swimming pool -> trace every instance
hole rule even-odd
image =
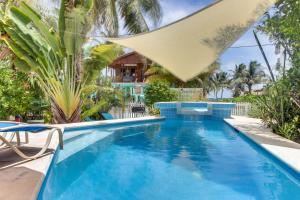
[[[222,120],[204,119],[200,121],[188,120],[171,120],[141,123],[134,125],[123,125],[67,131],[65,135],[70,137],[65,143],[64,151],[58,151],[40,193],[39,198],[46,200],[73,199],[136,200],[166,200],[223,199],[300,199],[300,187],[299,174],[294,172],[249,140],[228,125]]]

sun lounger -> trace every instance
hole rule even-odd
[[[2,133],[0,133],[0,137],[1,136],[7,140],[7,141],[11,142],[16,135],[17,137],[17,142],[19,143],[20,141],[19,134],[14,133],[10,133],[10,134],[6,132]],[[21,124],[18,122],[4,121],[0,121],[0,129],[9,127],[19,125],[17,124]],[[6,145],[1,139],[0,144],[0,148],[4,146],[6,146]]]
[[[50,144],[52,137],[55,132],[57,132],[59,137],[59,143],[60,149],[63,149],[63,129],[54,126],[48,125],[41,125],[17,124],[13,124],[13,122],[0,122],[0,141],[2,141],[2,147],[5,145],[6,148],[10,148],[16,152],[19,156],[25,159],[34,159],[39,157],[43,155],[47,150]],[[47,131],[45,130],[49,130],[49,131],[45,144],[40,151],[36,154],[32,156],[28,156],[26,155],[19,149],[20,145],[20,134],[23,133],[25,134],[25,143],[28,143],[28,133],[35,133],[43,131]],[[11,138],[6,138],[8,134],[17,135],[17,144],[12,143],[13,136],[9,137]]]
[[[106,112],[101,112],[99,113],[101,117],[105,120],[110,120],[114,119],[112,115],[110,113]]]

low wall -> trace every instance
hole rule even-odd
[[[189,117],[200,119],[203,117],[211,116],[212,117],[222,119],[231,117],[231,111],[235,108],[236,104],[232,103],[224,103],[202,102],[157,102],[159,103],[155,103],[154,107],[159,109],[160,111],[160,115],[167,118],[171,119],[180,118],[189,118]]]

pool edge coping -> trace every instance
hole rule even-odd
[[[252,133],[248,130],[245,130],[241,127],[238,126],[241,124],[236,124],[235,125],[234,120],[240,122],[242,121],[237,118],[241,118],[251,120],[256,120],[258,121],[260,119],[246,117],[234,116],[231,118],[227,118],[223,121],[235,130],[253,142],[261,148],[279,161],[281,162],[296,173],[300,178],[300,160],[298,166],[296,166],[288,160],[283,157],[282,153],[283,154],[288,154],[287,152],[283,153],[284,150],[291,149],[295,149],[297,148],[289,147],[284,147],[274,144],[265,144],[260,141],[256,138],[254,138],[258,136],[256,133]],[[300,144],[294,142],[274,133],[268,128],[264,127],[263,123],[261,122],[256,122],[261,134],[259,136],[265,136],[270,135],[275,137],[271,139],[267,137],[262,138],[265,140],[268,140],[270,143],[275,142],[271,140],[277,140],[277,142],[286,142],[294,145],[299,147],[297,151],[299,155],[293,155],[294,159],[295,160],[299,160],[300,156]],[[277,150],[272,147],[281,147],[284,149],[280,150],[277,149]],[[278,154],[279,150],[282,154]],[[291,154],[288,155],[291,156]]]

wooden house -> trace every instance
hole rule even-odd
[[[150,65],[151,61],[142,56],[135,52],[131,52],[121,56],[115,60],[113,62],[110,66],[113,70],[112,76],[113,80],[113,82],[125,83],[134,82],[144,82],[145,78],[144,74]]]

